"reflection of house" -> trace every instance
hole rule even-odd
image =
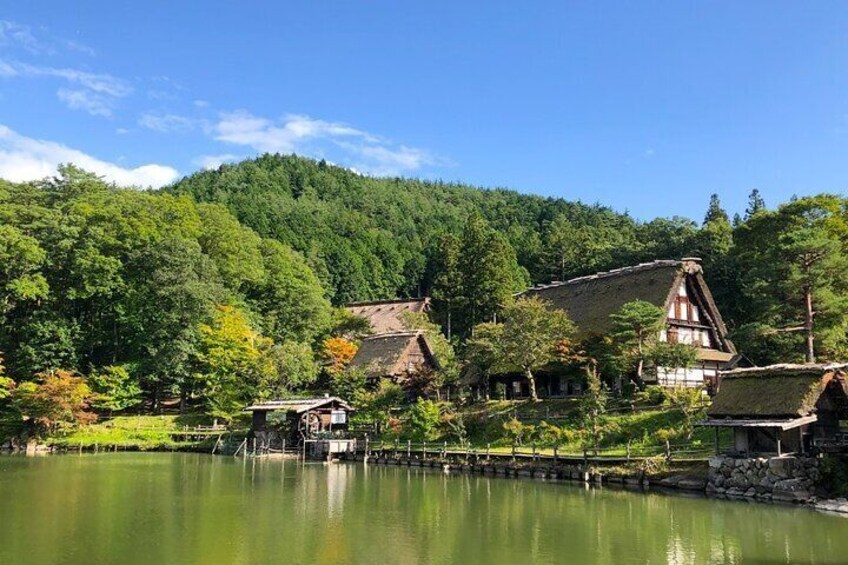
[[[848,385],[846,381],[846,365],[786,365],[739,369],[724,373],[717,393],[708,412],[708,420],[701,425],[717,428],[731,428],[734,433],[733,453],[746,455],[763,454],[806,453],[814,446],[824,449],[838,448],[844,445],[847,433],[840,430],[839,419],[848,419]]]
[[[438,369],[438,364],[428,341],[423,331],[406,331],[371,336],[363,340],[354,358],[350,364],[350,368],[364,370],[369,381],[373,384],[381,378],[387,378],[402,384],[411,374],[421,371]]]
[[[430,298],[420,298],[418,299],[406,299],[366,302],[355,303],[347,305],[347,310],[357,316],[367,319],[371,325],[371,331],[375,334],[379,334],[402,331],[408,328],[403,324],[402,315],[408,313],[427,313],[430,309]]]
[[[726,328],[706,283],[698,259],[689,258],[681,260],[661,260],[536,287],[525,292],[523,296],[534,296],[549,302],[555,307],[565,310],[584,336],[608,334],[611,326],[610,315],[617,312],[624,304],[636,300],[646,301],[668,311],[667,328],[659,338],[664,341],[692,344],[698,348],[698,365],[689,369],[661,368],[657,371],[658,384],[669,385],[704,386],[714,389],[718,381],[718,372],[732,364],[738,357],[734,346],[726,337]],[[562,390],[561,384],[552,381],[548,388]]]
[[[268,401],[248,406],[244,410],[252,413],[251,436],[256,439],[258,451],[266,453],[270,450],[279,450],[283,448],[283,440],[286,447],[294,448],[302,445],[304,440],[310,440],[344,436],[348,428],[348,416],[352,409],[346,401],[336,397],[321,397]]]

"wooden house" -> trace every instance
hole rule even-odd
[[[343,439],[348,429],[349,415],[353,408],[345,401],[336,397],[324,397],[278,400],[262,402],[246,407],[245,411],[253,413],[249,440],[256,439],[257,450],[264,452],[286,448],[300,448],[307,440],[330,439]]]
[[[548,302],[554,307],[565,310],[583,337],[607,334],[611,328],[611,316],[629,301],[642,300],[660,307],[668,313],[666,328],[661,332],[660,340],[690,344],[698,349],[698,363],[691,368],[659,367],[655,378],[657,384],[670,386],[681,385],[706,388],[713,392],[718,384],[720,370],[732,367],[740,359],[733,344],[727,337],[727,329],[704,278],[700,260],[692,257],[679,260],[660,260],[545,285],[539,285],[522,293],[523,296],[533,296]],[[542,372],[541,387],[553,396],[567,394],[569,385],[554,372]],[[511,384],[516,395],[520,395],[523,384],[517,377]]]
[[[346,306],[347,310],[353,314],[368,320],[373,334],[378,334],[401,332],[408,329],[403,322],[403,313],[428,313],[431,307],[430,298],[426,298],[389,300],[353,303]]]
[[[386,378],[402,385],[413,374],[417,372],[438,369],[438,362],[428,341],[424,331],[411,331],[388,333],[371,336],[363,340],[356,354],[349,367],[354,369],[358,368],[365,371],[368,381],[373,385],[382,378]]]
[[[848,446],[848,431],[840,429],[840,420],[848,420],[848,384],[846,380],[846,364],[809,364],[805,365],[782,364],[773,366],[738,369],[723,373],[719,388],[707,413],[708,419],[700,425],[716,428],[716,438],[720,428],[729,428],[733,430],[732,454],[746,456],[768,454],[806,453],[812,450],[840,450]]]

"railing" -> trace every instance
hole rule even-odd
[[[393,457],[404,455],[411,460],[414,456],[422,459],[433,458],[445,459],[458,457],[467,460],[531,460],[535,461],[568,462],[625,463],[655,458],[662,458],[668,461],[695,461],[707,459],[714,453],[714,446],[694,447],[690,444],[672,444],[668,442],[657,445],[635,445],[629,444],[625,447],[575,450],[564,449],[560,447],[524,446],[515,445],[504,447],[492,447],[490,443],[486,447],[440,443],[414,443],[409,440],[402,442],[371,441],[366,437],[364,441],[357,442],[357,452],[365,455]]]

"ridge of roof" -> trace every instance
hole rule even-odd
[[[430,297],[421,297],[417,298],[401,298],[380,300],[353,302],[345,305],[347,307],[373,306],[380,305],[387,305],[426,302],[430,301]]]
[[[419,336],[425,334],[424,330],[417,329],[415,330],[405,330],[384,332],[382,333],[370,335],[362,338],[363,341],[370,340],[399,337],[408,337]]]
[[[721,372],[722,378],[738,378],[764,376],[772,376],[799,374],[823,374],[834,371],[844,370],[848,367],[848,363],[823,363],[801,364],[784,363],[782,364],[775,364],[766,366],[739,368],[728,371]]]
[[[547,284],[539,284],[529,289],[525,292],[565,286],[575,284],[633,273],[656,268],[669,267],[678,267],[682,266],[688,262],[694,262],[694,258],[688,258],[684,259],[663,259],[619,268],[574,278],[564,281],[553,281]]]

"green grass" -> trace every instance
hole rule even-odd
[[[681,432],[683,417],[681,411],[659,406],[637,406],[635,411],[629,403],[611,404],[607,419],[607,431],[600,445],[602,455],[613,456],[626,456],[629,444],[633,457],[658,455],[663,452],[666,439],[670,443],[673,451],[691,451],[690,457],[707,456],[714,451],[714,430],[696,427],[691,438],[687,439]],[[515,417],[525,424],[536,425],[544,421],[559,427],[579,429],[579,400],[570,399],[534,401],[492,401],[476,403],[460,409],[471,446],[480,449],[490,445],[493,451],[511,451],[512,442],[502,427],[505,422]],[[559,452],[565,454],[582,454],[582,445],[576,440],[560,445]],[[729,445],[730,438],[725,430],[720,438],[721,445]],[[531,448],[532,442],[526,440],[519,451],[527,451]],[[552,454],[552,448],[540,446],[537,452]]]
[[[208,433],[200,437],[187,438],[183,433],[186,426],[208,425],[211,423],[206,416],[190,414],[184,415],[119,416],[87,426],[82,426],[67,434],[50,438],[47,443],[58,447],[90,449],[96,447],[106,449],[113,448],[146,450],[199,448],[208,444],[210,449],[219,433]]]

